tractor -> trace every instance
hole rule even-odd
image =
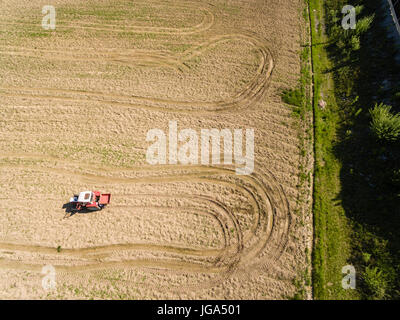
[[[70,200],[71,211],[77,212],[82,211],[98,211],[103,209],[106,205],[110,203],[111,194],[103,194],[98,191],[83,191],[78,194],[73,196]]]

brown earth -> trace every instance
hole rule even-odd
[[[0,3],[0,267],[0,298],[55,298],[138,299],[142,298],[265,299],[291,298],[299,289],[299,280],[310,271],[310,248],[312,229],[309,201],[300,201],[304,196],[298,186],[301,163],[298,122],[292,115],[291,108],[281,102],[280,91],[296,86],[299,80],[303,0],[196,1],[58,0],[52,2],[57,11],[57,26],[55,32],[41,29],[42,7],[47,1],[36,0],[26,1],[7,0]],[[249,176],[236,175],[234,166],[148,165],[145,160],[147,131],[154,128],[167,129],[169,120],[177,120],[179,129],[255,128],[255,171]],[[104,211],[67,216],[62,207],[73,194],[85,190],[99,190],[112,193],[112,202]],[[42,267],[51,264],[56,270],[56,289],[48,292],[42,288]],[[308,298],[311,289],[305,286]]]

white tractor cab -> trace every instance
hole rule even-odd
[[[93,198],[94,195],[92,191],[83,191],[85,192],[80,192],[78,199],[78,202],[87,203],[88,203],[92,202]]]

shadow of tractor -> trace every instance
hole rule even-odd
[[[65,213],[64,218],[68,218],[76,214],[76,213],[83,214],[89,213],[94,211],[92,210],[84,209],[78,210],[80,211],[76,210],[76,209],[74,204],[70,202],[63,204],[62,209],[65,209]]]

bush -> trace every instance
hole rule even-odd
[[[358,36],[354,35],[351,38],[350,42],[351,48],[354,51],[356,51],[360,49],[360,38]]]
[[[376,16],[372,15],[363,18],[358,21],[356,27],[356,33],[359,35],[366,33],[370,27],[375,17]]]
[[[330,36],[337,40],[335,42],[337,46],[341,51],[344,56],[348,56],[350,54],[354,51],[358,51],[361,47],[360,41],[360,37],[367,32],[370,28],[374,20],[375,16],[373,15],[368,16],[361,19],[356,22],[356,30],[351,29],[345,30],[342,27],[340,23],[341,19],[337,15],[337,11],[331,9],[330,14],[330,26],[329,30]],[[363,6],[356,6],[356,15],[359,16],[363,10]]]
[[[300,89],[296,89],[292,90],[287,90],[283,91],[282,95],[282,99],[285,103],[299,107],[301,107],[303,102],[304,96],[304,95]]]
[[[392,114],[390,111],[392,106],[388,106],[381,103],[382,104],[377,105],[377,103],[373,109],[370,109],[370,113],[372,120],[370,124],[371,130],[377,139],[382,141],[391,142],[398,140],[400,133],[400,114]]]
[[[381,300],[385,298],[386,297],[387,283],[387,282],[381,270],[380,271],[377,267],[371,268],[373,267],[366,267],[363,277],[366,286],[370,294],[370,297],[375,300]]]
[[[367,253],[362,253],[362,257],[364,262],[367,263],[369,262],[371,258],[371,254]]]

